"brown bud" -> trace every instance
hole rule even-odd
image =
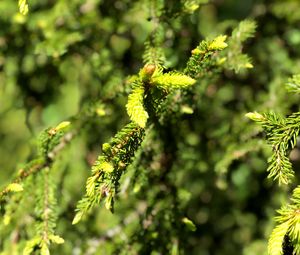
[[[143,82],[148,82],[155,71],[156,67],[154,64],[149,64],[145,65],[140,71],[139,74]]]
[[[153,64],[148,64],[144,67],[144,71],[147,76],[151,76],[154,72],[156,68],[157,67]]]

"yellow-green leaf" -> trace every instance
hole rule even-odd
[[[58,235],[50,235],[49,238],[51,241],[57,244],[61,244],[64,243],[64,239],[62,238]]]
[[[227,37],[226,35],[221,35],[217,37],[209,44],[208,49],[209,50],[221,50],[227,47],[228,46],[226,42],[225,44],[225,41]]]
[[[82,218],[83,214],[83,212],[79,212],[81,211],[77,212],[72,222],[73,225],[77,224]]]
[[[11,220],[11,216],[7,214],[5,214],[3,218],[3,224],[6,226],[10,224]]]
[[[72,123],[68,121],[64,121],[62,122],[55,127],[56,131],[62,130],[69,126],[69,125]]]
[[[112,206],[113,193],[112,195],[112,193],[108,193],[110,194],[106,197],[105,202],[105,207],[107,210],[111,210]]]
[[[191,220],[186,217],[182,219],[182,221],[187,227],[190,231],[196,231],[196,229],[197,229],[195,225]]]
[[[44,241],[41,246],[40,254],[43,255],[50,255],[50,252],[48,246]]]
[[[23,188],[21,184],[16,183],[12,183],[8,185],[7,190],[13,192],[18,192],[23,191]]]
[[[248,62],[248,63],[245,64],[245,68],[253,68],[253,65],[252,64]]]
[[[32,254],[33,251],[36,246],[40,244],[41,240],[41,238],[40,237],[36,237],[26,242],[26,245],[23,251],[23,255],[28,255]]]
[[[18,4],[19,8],[19,12],[24,15],[26,15],[28,13],[29,9],[28,5],[27,0],[19,0]]]
[[[88,196],[92,196],[94,193],[96,185],[96,179],[98,178],[97,175],[96,175],[89,177],[87,181],[86,188],[86,192]]]
[[[268,254],[271,255],[281,255],[283,254],[282,250],[282,246],[284,239],[285,236],[289,228],[291,222],[287,221],[283,223],[276,226],[273,231],[269,239],[268,246]]]
[[[114,168],[114,167],[111,163],[104,161],[105,162],[101,162],[101,165],[100,163],[99,167],[103,172],[109,173],[113,172]]]
[[[167,92],[173,89],[183,89],[189,87],[194,84],[195,84],[196,80],[186,75],[181,74],[177,73],[166,73],[168,74],[163,74],[156,76],[151,79],[151,83],[162,89],[166,90]]]
[[[126,106],[127,112],[131,120],[140,126],[140,127],[145,128],[148,117],[149,117],[147,112],[144,108],[143,102],[144,96],[144,88],[142,87],[136,87],[138,88],[134,88],[128,98],[128,102]]]
[[[254,121],[263,121],[265,119],[264,116],[259,113],[255,112],[250,112],[244,115],[246,116],[246,117]]]
[[[102,146],[102,151],[105,153],[109,153],[111,150],[111,145],[108,143],[104,143]]]

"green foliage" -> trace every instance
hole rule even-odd
[[[176,73],[168,73],[164,74],[156,75],[151,79],[150,83],[157,87],[166,91],[166,92],[170,92],[171,90],[178,89],[182,89],[187,88],[192,85],[195,84],[196,81],[188,76],[182,74]]]
[[[298,179],[299,151],[297,144],[299,129],[298,97],[285,91],[283,84],[293,93],[298,93],[298,76],[287,79],[300,70],[299,4],[297,0],[246,1],[170,0],[130,0],[21,1],[1,0],[0,5],[1,16],[0,47],[0,170],[0,210],[0,254],[178,254],[205,254],[228,255],[238,253],[243,255],[270,254],[299,254],[299,188],[295,188],[290,205],[286,203],[290,186],[277,187],[265,179],[265,169],[269,170],[269,176],[283,184],[296,183]],[[272,211],[283,203],[273,232]],[[263,129],[270,147],[265,146],[260,135]],[[244,118],[248,111],[257,111],[246,115],[262,126]],[[269,248],[266,238],[270,233]]]
[[[287,18],[290,22],[294,22],[299,21],[300,17],[298,13],[296,12],[292,12],[289,10],[297,10],[300,6],[298,1],[296,0],[289,0],[284,3],[281,1],[277,1],[279,0],[273,2],[276,2],[272,4],[272,11],[279,17],[283,18]]]
[[[57,235],[55,235],[55,230],[57,218],[57,202],[55,194],[55,184],[52,179],[49,175],[49,168],[47,168],[42,170],[43,172],[37,176],[36,181],[42,185],[38,188],[42,190],[36,192],[36,199],[35,212],[37,219],[36,226],[37,232],[35,237],[28,241],[24,249],[23,254],[31,254],[36,248],[40,249],[41,254],[44,255],[50,254],[49,247],[50,243],[60,244],[64,243],[64,239]]]
[[[128,98],[128,102],[126,106],[127,111],[132,121],[139,125],[140,127],[145,128],[147,120],[149,116],[147,112],[144,108],[144,95],[145,89],[141,86],[135,86]]]
[[[192,50],[192,55],[188,61],[187,66],[184,72],[188,74],[190,76],[194,78],[199,78],[204,75],[205,75],[217,66],[217,64],[223,64],[221,63],[225,60],[222,59],[218,62],[215,57],[215,52],[216,52],[223,49],[227,47],[227,46],[226,42],[225,44],[226,36],[219,36],[214,39],[209,41],[205,40],[200,43],[198,47]]]
[[[209,2],[209,0],[186,0],[188,1],[181,0],[181,4],[183,5],[183,11],[185,11],[189,13],[192,13],[197,10],[200,6],[201,5]]]
[[[140,70],[139,75],[133,82],[132,91],[128,97],[128,102],[126,106],[128,114],[133,122],[129,124],[120,131],[116,135],[109,143],[105,143],[102,148],[104,155],[98,157],[92,169],[92,176],[88,178],[86,186],[86,196],[78,203],[77,212],[73,220],[73,224],[77,224],[85,214],[89,212],[95,205],[105,198],[105,208],[114,212],[114,201],[118,191],[119,185],[119,181],[125,169],[131,163],[132,158],[142,142],[147,120],[149,116],[144,106],[144,98],[147,97],[146,90],[150,95],[152,87],[156,87],[167,92],[177,89],[184,89],[194,84],[196,81],[188,76],[174,72],[164,74],[153,64],[149,64]],[[220,50],[227,46],[224,43],[225,37],[214,39],[210,45],[210,50]],[[153,107],[159,108],[159,104],[148,105],[149,109]],[[190,226],[190,221],[183,221]]]
[[[142,128],[145,128],[147,120],[149,117],[148,113],[145,109],[144,102],[144,98],[148,95],[145,95],[145,91],[150,92],[156,87],[162,90],[167,93],[169,93],[173,90],[178,89],[183,89],[187,88],[197,82],[189,76],[174,72],[167,73],[163,74],[159,69],[159,67],[152,64],[148,64],[139,72],[139,76],[136,80],[132,81],[132,91],[128,97],[128,102],[126,106],[127,112],[131,120],[137,124]]]
[[[300,124],[299,113],[295,113],[284,119],[280,116],[273,113],[269,113],[262,115],[258,113],[251,113],[246,115],[253,120],[256,121],[262,125],[267,135],[267,138],[272,147],[273,151],[272,156],[268,159],[269,164],[268,171],[270,172],[268,177],[272,177],[276,180],[278,180],[279,184],[287,184],[291,182],[294,175],[291,162],[290,162],[288,157],[289,153],[296,145],[297,139],[300,129]]]
[[[19,9],[20,13],[24,15],[25,15],[27,14],[29,9],[28,5],[27,0],[20,0],[18,1]]]
[[[256,30],[256,24],[254,21],[250,20],[245,20],[241,22],[240,22],[238,26],[232,31],[232,35],[228,41],[229,48],[231,49],[229,53],[227,54],[226,59],[228,61],[224,62],[229,69],[233,69],[235,72],[239,72],[242,68],[253,68],[253,66],[248,56],[247,55],[242,53],[242,43],[246,41],[249,38],[254,37],[254,34]]]
[[[278,211],[279,215],[275,219],[278,224],[274,229],[270,237],[268,247],[269,254],[274,255],[279,255],[283,254],[283,248],[284,238],[288,238],[292,244],[293,250],[293,254],[300,254],[300,237],[299,233],[300,229],[300,216],[299,212],[300,206],[300,186],[294,189],[293,194],[291,199],[292,203],[286,206],[284,206]]]
[[[297,144],[297,140],[300,129],[300,116],[298,111],[285,118],[273,113],[260,114],[256,112],[246,114],[247,117],[259,123],[263,128],[266,134],[267,139],[273,150],[273,155],[268,159],[269,165],[267,171],[269,171],[269,177],[273,178],[279,182],[279,184],[288,184],[292,182],[295,174],[292,164],[289,158],[290,151],[295,148]],[[300,186],[294,189],[291,200],[293,204],[285,205],[278,212],[280,216],[274,217],[278,224],[274,229],[269,239],[268,250],[269,255],[300,254],[300,219],[299,215],[300,203]],[[297,87],[298,85],[298,76],[295,75],[287,81],[287,90],[291,92],[298,93]]]
[[[73,221],[73,225],[79,222],[83,215],[90,211],[96,204],[100,202],[102,198],[105,198],[105,205],[106,209],[113,211],[114,202],[114,198],[117,193],[120,184],[119,181],[123,173],[131,162],[136,150],[138,149],[143,139],[144,130],[135,124],[134,123],[130,123],[117,133],[113,139],[108,143],[103,144],[103,156],[99,156],[92,168],[92,176],[88,178],[86,186],[86,196],[78,203],[77,210],[78,211]]]
[[[0,193],[0,201],[5,203],[7,196],[11,192],[17,192],[17,196],[12,193],[12,199],[15,199],[16,204],[12,204],[12,206],[8,203],[5,207],[5,213],[3,219],[4,226],[11,223],[12,219],[18,216],[17,209],[18,203],[22,202],[27,200],[29,195],[34,198],[34,208],[35,218],[32,220],[36,229],[33,235],[29,241],[27,241],[23,249],[23,254],[32,254],[33,251],[38,249],[42,255],[50,254],[49,247],[50,243],[55,243],[60,244],[65,241],[59,236],[55,234],[56,223],[58,218],[57,213],[56,185],[51,176],[50,175],[50,171],[57,153],[64,147],[69,140],[66,136],[70,136],[67,133],[70,122],[63,122],[53,128],[48,128],[41,133],[39,139],[39,147],[40,155],[29,163],[22,169],[20,169],[17,178]],[[29,186],[33,185],[33,183],[39,183],[35,190],[28,190]]]
[[[289,92],[294,93],[298,93],[296,94],[300,93],[300,75],[295,75],[291,78],[289,78],[288,82],[286,84],[286,88]]]

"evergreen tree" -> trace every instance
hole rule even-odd
[[[1,0],[0,5],[1,14],[0,21],[0,134],[1,138],[0,177],[0,254],[196,254],[244,255],[261,254],[279,255],[300,254],[300,188],[297,184],[297,167],[300,157],[297,145],[300,128],[300,115],[297,111],[300,86],[299,38],[300,4],[298,0],[246,1],[173,0],[128,0],[20,1]],[[275,209],[282,205],[274,221]]]

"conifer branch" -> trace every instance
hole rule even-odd
[[[283,255],[283,245],[284,239],[289,227],[289,222],[284,222],[284,223],[277,225],[272,232],[272,233],[269,239],[268,248],[268,254],[271,255]]]
[[[36,194],[36,203],[35,210],[38,219],[36,223],[37,233],[35,237],[28,241],[24,249],[23,254],[31,254],[34,249],[39,249],[42,255],[46,255],[50,254],[49,247],[51,243],[61,244],[65,241],[61,237],[55,234],[55,230],[57,218],[57,203],[55,193],[56,188],[54,183],[50,175],[50,168],[45,168],[42,173],[38,176],[37,181],[42,184],[40,192],[38,191]]]
[[[225,64],[226,68],[232,69],[236,72],[238,72],[242,69],[247,68],[253,68],[253,65],[251,64],[251,60],[247,55],[242,53],[243,46],[243,42],[252,37],[253,37],[256,29],[256,23],[252,20],[244,20],[239,23],[237,27],[233,30],[232,34],[229,38],[228,43],[228,50],[225,54],[226,59]]]
[[[0,201],[3,201],[7,195],[11,192],[15,192],[22,191],[23,189],[21,183],[25,178],[38,172],[45,167],[45,162],[43,158],[41,158],[32,161],[25,166],[24,168],[20,169],[18,173],[18,177],[16,178],[9,184],[0,192]]]
[[[148,42],[145,42],[145,51],[143,57],[143,62],[146,64],[154,64],[157,66],[164,66],[166,61],[164,51],[162,47],[160,46],[152,46],[149,40]]]
[[[198,47],[192,50],[192,55],[189,59],[185,68],[184,73],[188,75],[193,78],[200,78],[210,72],[223,62],[225,60],[218,61],[214,56],[217,52],[226,48],[228,44],[225,41],[227,37],[223,35],[221,35],[212,40],[205,40],[200,43]]]
[[[162,13],[163,5],[163,1],[159,0],[152,0],[148,1],[150,13],[151,23],[153,27],[152,31],[149,38],[145,43],[145,48],[143,56],[143,62],[146,64],[153,64],[158,67],[163,67],[165,64],[166,60],[163,45],[165,37],[165,35],[164,37],[165,31],[163,23],[160,19],[160,17]]]
[[[291,199],[292,203],[288,205],[284,206],[278,211],[279,215],[274,218],[278,224],[274,229],[271,235],[269,240],[268,249],[269,255],[284,255],[283,251],[285,238],[286,236],[290,240],[293,250],[293,254],[298,255],[300,251],[299,247],[300,241],[300,186],[294,189],[293,194]]]
[[[286,184],[290,183],[294,175],[294,173],[291,162],[290,162],[288,157],[291,150],[295,147],[299,133],[300,129],[300,113],[295,113],[286,118],[283,118],[273,113],[260,114],[255,112],[256,113],[249,113],[245,116],[259,123],[264,129],[266,133],[268,142],[272,145],[273,153],[269,160],[269,166],[267,170],[269,173],[269,177],[273,178],[279,182],[279,184]]]
[[[28,241],[24,249],[23,254],[28,255],[32,253],[35,249],[39,249],[42,255],[46,255],[50,254],[49,250],[49,246],[51,242],[59,244],[64,242],[63,239],[54,233],[57,218],[56,207],[56,199],[54,193],[56,188],[49,175],[50,169],[58,152],[64,148],[69,143],[73,136],[72,132],[68,132],[67,127],[71,124],[68,122],[62,122],[54,128],[48,128],[41,133],[39,139],[39,150],[40,154],[38,158],[28,163],[23,169],[19,170],[18,177],[0,193],[0,201],[4,202],[6,195],[10,192],[22,192],[18,199],[21,200],[23,196],[23,182],[26,181],[28,177],[34,176],[37,181],[40,185],[35,192],[36,192],[35,197],[37,199],[35,208],[38,219],[36,223],[37,227],[36,235],[32,239]],[[4,218],[5,221],[9,221],[14,212],[7,212]]]
[[[22,183],[24,179],[41,171],[47,167],[51,167],[54,159],[58,152],[64,148],[73,138],[73,132],[66,133],[66,130],[63,130],[70,124],[67,122],[61,122],[57,127],[53,128],[48,128],[42,132],[39,138],[39,146],[40,156],[26,164],[24,168],[21,168],[18,172],[18,176],[0,192],[0,202],[4,200],[6,196],[11,192],[15,192],[22,191]]]
[[[72,224],[78,223],[84,215],[88,213],[95,205],[105,198],[105,207],[113,212],[114,198],[118,192],[119,180],[126,167],[131,163],[131,159],[143,140],[144,130],[146,126],[146,122],[149,116],[147,109],[144,105],[144,100],[151,91],[156,88],[163,90],[164,94],[176,89],[184,89],[194,84],[196,81],[192,78],[186,75],[177,73],[169,73],[163,74],[160,68],[151,63],[143,67],[136,78],[132,82],[132,91],[128,98],[128,102],[126,106],[128,114],[133,122],[129,124],[125,127],[108,143],[103,144],[103,156],[99,156],[92,168],[92,176],[88,178],[86,186],[86,195],[79,202],[77,206],[77,211]],[[214,40],[211,48],[224,47],[222,39],[220,41]]]
[[[295,93],[299,94],[300,92],[300,76],[299,74],[297,75],[293,75],[292,78],[289,78],[287,84],[286,82],[286,87],[287,91],[292,92],[290,93]]]
[[[134,123],[130,123],[116,134],[109,143],[105,143],[102,147],[103,155],[99,156],[92,168],[92,176],[88,178],[86,186],[86,194],[82,200],[77,204],[77,212],[72,224],[75,224],[79,222],[83,216],[93,208],[95,204],[100,202],[103,199],[105,199],[105,207],[109,210],[113,211],[114,198],[118,191],[120,178],[123,173],[131,162],[132,158],[142,142],[144,135],[144,129]]]
[[[166,100],[181,97],[192,103],[196,101],[183,98],[196,87],[196,79],[209,75],[214,74],[226,65],[227,59],[219,52],[230,55],[237,44],[240,51],[244,39],[251,36],[251,29],[245,25],[245,30],[242,26],[231,36],[237,40],[228,39],[223,35],[219,36],[214,39],[201,42],[199,46],[192,51],[192,55],[183,72],[165,69],[166,63],[164,50],[165,34],[171,42],[166,14],[174,16],[178,14],[167,9],[168,1],[160,0],[150,0],[150,16],[153,28],[145,47],[143,58],[145,65],[130,83],[131,89],[126,107],[131,122],[120,131],[107,143],[103,144],[101,153],[93,165],[91,171],[91,175],[86,182],[84,197],[78,203],[73,224],[77,223],[98,204],[102,201],[107,209],[113,211],[115,202],[120,188],[120,181],[125,172],[134,159],[138,158],[137,152],[147,152],[138,154],[142,157],[147,153],[148,146],[141,146],[149,129],[154,130],[155,138],[162,148],[152,151],[157,156],[154,160],[143,161],[144,165],[155,162],[162,171],[157,171],[150,185],[158,183],[160,187],[153,187],[153,191],[146,195],[148,208],[144,215],[134,214],[142,219],[142,238],[146,237],[145,242],[151,241],[151,247],[157,233],[162,229],[171,232],[171,237],[161,239],[172,240],[161,254],[166,254],[172,250],[172,254],[182,253],[179,246],[183,239],[179,235],[186,230],[195,231],[196,227],[192,220],[181,214],[180,188],[170,179],[170,174],[175,166],[177,157],[176,128],[175,123],[184,112],[192,115],[194,106],[181,106],[182,100]],[[63,123],[54,128],[46,129],[41,135],[39,141],[39,155],[36,161],[26,167],[27,171],[20,171],[19,177],[0,194],[0,199],[10,192],[17,192],[12,198],[18,202],[27,181],[35,182],[39,184],[35,194],[37,200],[35,218],[29,218],[37,224],[37,230],[35,234],[26,233],[28,240],[24,250],[24,255],[40,251],[42,255],[48,255],[50,243],[62,243],[63,239],[55,234],[55,227],[57,219],[57,209],[55,193],[57,183],[53,182],[51,174],[53,164],[60,151],[75,134],[66,132],[65,128],[69,124]],[[72,18],[63,17],[59,19],[54,15],[53,20],[54,26],[38,22],[42,32],[48,37],[53,39],[41,47],[42,43],[34,47],[40,53],[57,57],[65,53],[70,41],[90,40],[85,34],[90,34],[92,30],[87,31],[82,35],[78,32],[66,34],[62,33],[55,33],[55,29],[63,23],[72,23],[71,29],[77,28],[79,23],[89,24],[90,17],[94,17],[91,10],[100,1],[88,1],[82,6],[69,6],[80,13],[80,22],[73,25]],[[91,60],[93,66],[91,73],[95,73],[103,81],[103,89],[109,90],[112,86],[106,86],[106,79],[111,80],[110,76],[117,76],[118,81],[122,80],[125,73],[120,69],[120,75],[115,75],[112,59],[116,56],[120,59],[125,55],[119,54],[118,39],[119,35],[123,36],[123,28],[122,24],[109,17],[100,25],[101,29],[107,30],[109,37],[108,41],[99,41],[101,46],[111,45],[114,52],[100,50],[106,54],[93,54]],[[198,9],[201,4],[208,2],[207,0],[172,1],[180,14],[184,12],[191,13]],[[238,54],[243,67],[237,67],[236,63],[232,64],[231,68],[251,68],[251,63],[246,55]],[[240,149],[227,163],[250,151],[246,145]],[[28,5],[26,0],[19,0],[20,12],[25,15],[28,11]],[[180,109],[175,116],[164,110],[164,104],[170,107],[174,106],[170,102]],[[119,2],[114,11],[123,9],[126,14],[128,4]],[[113,71],[98,71],[98,67],[107,61],[106,68]],[[150,175],[143,167],[134,173],[136,174]],[[68,58],[61,68],[62,72],[68,71]],[[81,63],[81,52],[75,56],[74,63]],[[113,99],[120,90],[111,92],[109,99]],[[147,239],[146,233],[154,234],[152,239]],[[229,40],[233,40],[229,50],[225,51],[228,45]],[[83,16],[86,11],[90,14],[86,20]],[[105,234],[103,238],[108,238],[114,235]],[[22,69],[26,70],[27,64],[26,60]],[[153,223],[156,233],[150,229]],[[98,115],[103,114],[103,110],[99,109]],[[73,71],[79,67],[74,64]],[[93,89],[93,96],[98,95]],[[127,37],[124,41],[131,43]],[[180,43],[185,40],[179,37]],[[95,44],[94,39],[100,39],[96,37],[91,40]],[[137,38],[134,32],[132,38]],[[128,91],[120,86],[122,91]],[[89,92],[83,96],[89,97]],[[14,214],[13,209],[8,214]],[[193,30],[186,29],[188,33]],[[186,93],[180,94],[184,89]],[[181,33],[185,37],[187,33]],[[115,34],[114,28],[118,30]],[[142,1],[141,6],[146,2]]]

